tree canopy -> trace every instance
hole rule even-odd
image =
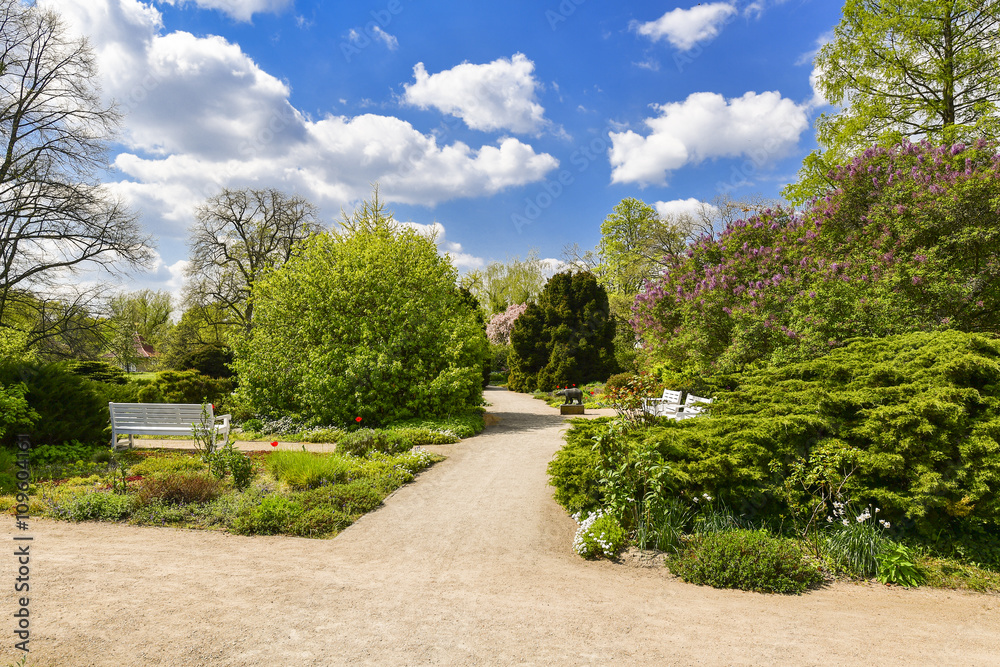
[[[482,368],[488,349],[484,330],[457,287],[457,272],[446,257],[441,257],[433,241],[415,230],[371,221],[340,233],[321,233],[306,240],[289,260],[254,283],[255,327],[236,347],[235,369],[240,379],[239,398],[250,412],[265,415],[294,415],[314,423],[347,425],[360,418],[364,425],[377,426],[420,415],[446,415],[481,402]]]
[[[604,380],[617,370],[614,352],[615,323],[611,316],[607,293],[590,272],[564,272],[555,275],[548,281],[537,302],[532,304],[515,321],[510,336],[511,346],[509,387],[516,391],[550,390],[560,386]]]
[[[978,138],[995,136],[1000,126],[997,105],[1000,100],[1000,72],[997,67],[1000,50],[1000,0],[847,0],[832,40],[821,48],[815,62],[818,73],[818,88],[831,104],[844,106],[835,113],[822,115],[816,122],[817,139],[822,149],[807,157],[799,185],[788,188],[785,195],[799,203],[830,187],[826,176],[831,165],[839,164],[873,145],[892,145],[905,138],[926,139],[936,143],[971,142]]]
[[[90,295],[69,295],[67,277],[81,269],[102,267],[111,271],[145,265],[151,258],[148,238],[142,234],[136,217],[99,182],[98,171],[107,167],[106,152],[121,120],[116,108],[101,103],[95,58],[85,39],[70,39],[58,14],[15,0],[0,0],[0,142],[4,146],[0,163],[0,327],[27,330],[30,346],[74,327]]]
[[[248,330],[253,326],[254,303],[249,298],[254,284],[267,270],[288,260],[297,244],[320,230],[314,207],[303,198],[272,189],[246,189],[236,190],[225,188],[198,208],[196,220],[191,229],[191,259],[187,271],[190,280],[187,289],[188,305],[205,307],[214,303],[220,305],[227,322]],[[203,315],[213,315],[212,309],[203,308]]]

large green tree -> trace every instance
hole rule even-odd
[[[481,402],[483,363],[487,354],[487,341],[481,325],[457,286],[457,272],[448,259],[440,255],[433,240],[411,229],[397,226],[377,207],[368,214],[377,218],[309,238],[287,262],[266,274],[254,284],[255,325],[247,337],[237,345],[234,366],[240,382],[239,398],[252,413],[273,415],[292,414],[319,424],[353,424],[359,416],[365,425],[377,426],[416,416],[449,414]]]
[[[617,370],[614,351],[615,323],[611,315],[607,294],[594,275],[588,272],[562,272],[549,279],[536,304],[528,304],[527,310],[515,321],[510,337],[511,345],[509,360],[511,372],[507,386],[516,391],[550,390],[559,386],[580,385],[592,381],[602,381]]]
[[[1000,127],[997,106],[1000,96],[1000,0],[847,0],[832,40],[821,48],[815,60],[819,89],[831,104],[843,106],[835,113],[822,115],[816,122],[817,138],[822,150],[814,152],[806,160],[800,184],[790,187],[785,195],[799,202],[830,187],[826,177],[831,165],[839,164],[875,144],[890,146],[905,138],[926,138],[937,143],[963,141],[995,136]]]

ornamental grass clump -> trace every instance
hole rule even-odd
[[[222,490],[220,480],[203,472],[191,471],[180,471],[163,473],[145,478],[139,481],[135,494],[136,500],[140,505],[145,505],[155,500],[168,504],[204,503],[213,500],[220,495]]]
[[[892,542],[885,536],[885,530],[891,527],[891,523],[881,519],[875,519],[880,509],[868,507],[856,514],[840,502],[834,502],[833,512],[827,518],[828,526],[822,549],[824,555],[838,568],[853,576],[869,578],[876,576],[879,570],[879,560],[891,547]]]
[[[346,481],[355,465],[344,456],[337,454],[318,454],[302,451],[276,451],[267,458],[267,468],[275,478],[286,483],[293,489],[304,489],[313,488],[326,484],[334,484]]]
[[[668,557],[666,562],[671,572],[690,583],[766,593],[799,594],[823,581],[823,576],[818,564],[806,557],[796,542],[790,539],[775,537],[763,530],[740,530],[695,534],[688,539],[683,550],[679,554]]]

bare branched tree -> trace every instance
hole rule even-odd
[[[268,268],[282,264],[291,257],[297,244],[320,230],[315,207],[303,198],[287,195],[276,189],[259,190],[253,189],[232,190],[225,189],[198,208],[195,224],[191,228],[191,258],[187,273],[189,278],[186,297],[188,306],[202,308],[211,313],[210,304],[222,306],[217,312],[225,316],[229,323],[238,325],[248,332],[252,327],[253,305],[250,295],[254,284]]]
[[[152,258],[148,238],[141,233],[137,218],[99,182],[98,174],[105,166],[108,146],[121,120],[116,108],[102,105],[94,56],[85,39],[70,39],[58,15],[15,0],[0,0],[0,143],[4,152],[0,159],[0,327],[17,328],[16,322],[39,323],[28,334],[32,344],[57,335],[72,318],[31,317],[29,312],[54,301],[76,304],[80,296],[66,290],[77,271],[101,267],[112,272],[144,265]],[[72,307],[60,309],[63,314],[76,310]]]

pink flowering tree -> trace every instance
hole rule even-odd
[[[995,145],[982,142],[974,146],[932,146],[926,143],[874,148],[828,174],[832,190],[805,210],[766,210],[745,220],[736,220],[715,236],[702,237],[682,254],[668,258],[662,277],[647,284],[634,303],[632,324],[654,357],[677,368],[702,373],[735,371],[759,364],[781,363],[811,357],[856,336],[876,337],[921,330],[955,329],[997,333],[1000,323],[993,313],[1000,311],[1000,257],[992,250],[1000,246],[1000,158]]]
[[[516,320],[524,313],[528,306],[527,303],[510,305],[504,312],[494,315],[487,324],[486,333],[488,340],[495,345],[508,345],[510,342],[510,335]]]

